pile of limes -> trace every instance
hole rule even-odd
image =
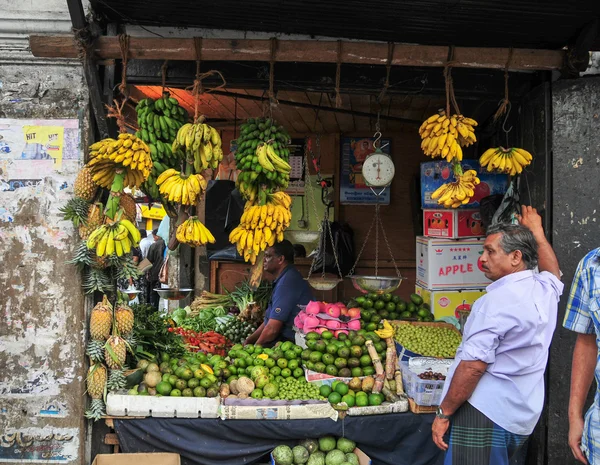
[[[370,293],[364,296],[360,296],[348,304],[349,307],[356,305],[361,311],[361,328],[370,331],[376,330],[382,320],[411,320],[428,322],[435,321],[429,305],[423,302],[423,299],[418,294],[411,294],[409,302],[405,302],[398,296],[387,293],[379,295],[374,293]]]
[[[462,340],[460,333],[447,327],[442,327],[407,324],[401,324],[395,325],[395,339],[408,350],[423,356],[437,357],[442,358],[454,358],[458,347]]]
[[[377,406],[382,404],[385,399],[382,393],[369,393],[362,391],[358,391],[356,392],[350,389],[348,385],[340,381],[336,380],[330,385],[322,385],[319,390],[321,396],[326,397],[331,404],[335,405],[344,402],[349,408],[356,407]]]

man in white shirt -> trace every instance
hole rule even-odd
[[[465,325],[463,339],[447,377],[441,403],[432,427],[433,441],[446,452],[444,465],[506,465],[532,432],[543,409],[544,395],[544,374],[548,357],[548,351],[556,324],[558,303],[563,290],[558,262],[552,248],[545,237],[540,217],[532,207],[523,206],[519,225],[502,224],[489,227],[481,261],[485,276],[494,282],[488,286],[486,294],[476,301]],[[443,438],[450,427],[449,441]],[[534,272],[536,264],[541,272]]]
[[[154,242],[154,236],[147,236],[147,231],[143,229],[139,229],[142,238],[139,244],[139,247],[142,255],[142,259],[147,258],[148,251],[150,247]]]

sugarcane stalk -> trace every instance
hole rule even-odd
[[[396,394],[400,396],[406,395],[403,388],[403,385],[402,374],[400,370],[396,370],[394,376],[396,383]]]

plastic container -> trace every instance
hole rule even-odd
[[[443,380],[424,380],[419,378],[417,374],[411,371],[407,362],[401,361],[399,364],[401,369],[404,388],[407,395],[414,400],[417,405],[426,406],[434,406],[440,404],[445,381]]]
[[[134,416],[139,417],[186,418],[218,418],[218,412],[221,401],[220,397],[213,398],[154,396],[145,396],[125,395],[109,393],[107,397],[106,410],[108,415],[118,417]]]

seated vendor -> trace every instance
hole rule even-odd
[[[310,287],[301,275],[294,265],[294,248],[289,241],[285,240],[270,247],[265,251],[264,266],[264,271],[274,277],[273,289],[271,298],[268,308],[266,309],[264,321],[254,333],[246,339],[245,344],[258,344],[269,348],[279,341],[294,340],[293,321],[300,310],[298,305],[306,305],[309,301],[314,300]]]

